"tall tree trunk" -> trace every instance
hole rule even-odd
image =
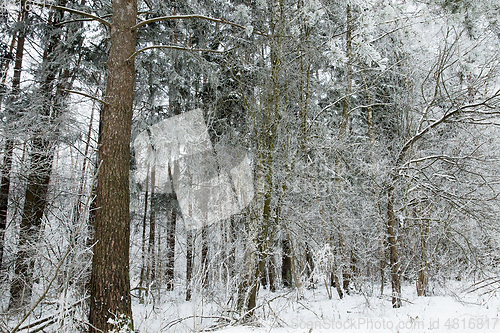
[[[167,200],[169,204],[169,210],[167,213],[167,255],[166,278],[167,290],[174,290],[175,252],[175,238],[176,232],[177,210],[178,205],[177,201],[177,197],[173,185],[173,180],[171,170],[169,166],[168,171],[171,188],[171,192]]]
[[[146,279],[149,284],[154,282],[156,273],[156,252],[155,248],[156,226],[156,214],[155,209],[152,204],[150,215],[150,223],[148,251],[148,262],[146,274]],[[156,199],[155,196],[156,172],[156,160],[155,160],[151,169],[151,199],[153,203]]]
[[[4,154],[4,158],[2,168],[1,182],[0,189],[0,270],[2,265],[3,260],[5,236],[6,228],[7,224],[8,202],[9,195],[10,189],[10,173],[12,166],[12,160],[14,145],[14,143],[12,139],[7,138],[5,143]]]
[[[280,0],[271,0],[269,4],[271,13],[270,59],[270,85],[265,103],[265,107],[258,130],[255,134],[259,159],[257,163],[255,172],[256,182],[261,188],[256,191],[258,198],[255,208],[261,211],[251,215],[252,231],[254,235],[257,249],[256,258],[254,262],[254,272],[249,277],[248,286],[250,290],[247,305],[249,313],[256,307],[258,291],[260,284],[260,277],[263,271],[269,245],[271,241],[271,223],[272,203],[273,155],[277,133],[281,95],[280,86],[280,74],[282,51],[282,37],[284,33],[284,3]],[[253,249],[253,245],[248,249]]]
[[[14,145],[13,139],[8,135],[5,142],[4,155],[4,159],[2,169],[0,188],[0,270],[3,261],[4,247],[4,240],[7,223],[8,203],[10,188],[10,173],[12,166],[12,160]],[[24,1],[21,1],[21,6],[20,23],[23,25],[18,34],[15,58],[14,70],[12,84],[12,93],[14,99],[20,92],[20,86],[24,48],[26,32],[26,26],[28,18],[28,12]]]
[[[149,177],[150,167],[149,162],[146,170],[145,190],[144,201],[145,199],[144,208],[142,228],[141,251],[141,265],[139,285],[139,296],[141,303],[145,301],[142,296],[142,289],[144,286],[145,281],[146,265],[146,236],[147,216],[148,208],[149,186]]]
[[[46,199],[51,175],[54,150],[50,141],[42,138],[37,138],[33,140],[30,154],[31,172],[28,178],[28,183],[26,191],[23,213],[21,222],[18,249],[15,261],[15,275],[10,288],[11,297],[9,307],[13,309],[17,309],[29,303],[31,299],[33,280],[33,273],[36,251],[33,246],[38,242],[40,234],[43,214],[47,203]]]
[[[129,270],[130,217],[129,212],[129,178],[130,144],[135,69],[133,60],[127,60],[135,52],[136,42],[136,31],[131,28],[137,23],[137,0],[114,0],[109,54],[107,70],[106,103],[103,107],[101,121],[102,125],[99,152],[100,163],[96,203],[98,207],[95,223],[95,243],[91,279],[90,322],[92,332],[108,332],[114,328],[109,320],[123,319],[132,328],[132,317]]]
[[[235,275],[235,255],[236,229],[235,231],[236,226],[235,219],[234,215],[230,217],[228,225],[225,229],[226,248],[227,260],[226,262],[227,266],[227,282]]]
[[[339,134],[339,139],[342,143],[348,133],[350,118],[350,96],[352,92],[352,32],[353,28],[352,21],[352,13],[350,5],[347,5],[346,12],[347,19],[346,36],[346,55],[347,59],[346,70],[346,87],[345,96],[343,100],[342,117]],[[339,243],[340,264],[339,271],[342,276],[342,287],[345,293],[349,293],[349,288],[352,272],[350,268],[351,267],[349,251],[346,239],[347,226],[345,221],[344,210],[345,210],[343,202],[339,202],[337,209],[339,213],[340,220]],[[336,163],[337,181],[337,186],[341,197],[343,190],[342,177],[342,151],[339,150]],[[343,293],[339,293],[339,297],[343,298]],[[339,287],[337,284],[337,291],[339,291]]]
[[[41,114],[41,119],[47,119],[47,123],[38,125],[34,132],[36,137],[32,140],[29,161],[31,165],[25,197],[23,213],[20,228],[18,249],[15,260],[15,275],[10,288],[11,295],[9,307],[13,309],[17,309],[30,302],[32,293],[35,255],[37,251],[33,248],[37,243],[41,231],[42,219],[47,203],[47,194],[51,176],[55,143],[54,138],[45,137],[44,131],[52,126],[51,122],[61,114],[63,106],[62,101],[66,96],[60,91],[54,92],[56,76],[60,69],[55,65],[56,51],[61,42],[61,33],[54,32],[58,24],[63,18],[63,11],[55,11],[51,13],[48,30],[49,39],[45,47],[42,63],[44,77],[42,82],[41,91],[43,97]],[[65,6],[66,0],[60,0],[57,4]],[[61,81],[68,78],[61,75]]]
[[[167,257],[166,276],[167,290],[174,290],[174,282],[175,260],[175,248],[176,238],[175,240],[176,231],[177,211],[176,209],[172,209],[168,217],[167,223],[167,248],[168,250]]]
[[[377,200],[376,205],[378,220],[377,218],[378,240],[379,263],[380,285],[380,295],[383,295],[384,291],[385,280],[386,258],[386,254],[385,241],[386,235],[381,205],[379,201],[380,189],[376,180],[375,159],[375,142],[373,118],[373,112],[371,95],[366,78],[364,70],[361,70],[366,96],[367,108],[367,117],[370,148],[370,156],[372,167],[371,173],[372,172],[374,196]]]
[[[393,204],[394,204],[394,184],[388,189],[388,200],[387,209],[388,219],[387,230],[389,247],[390,255],[391,277],[392,291],[392,304],[393,308],[398,308],[402,306],[401,297],[400,265],[397,246],[397,237],[394,228],[395,228],[396,220]]]

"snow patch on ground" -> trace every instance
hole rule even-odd
[[[262,289],[259,296],[259,305],[255,322],[248,324],[236,322],[237,315],[229,311],[229,306],[221,302],[207,301],[208,297],[201,295],[194,295],[192,301],[187,302],[183,300],[184,294],[179,291],[170,292],[162,299],[157,299],[155,304],[152,300],[146,305],[135,303],[134,308],[134,322],[136,330],[140,332],[180,332],[212,331],[224,333],[265,333],[364,332],[375,332],[380,333],[391,332],[500,332],[500,298],[493,294],[481,294],[485,290],[467,293],[466,289],[457,285],[442,292],[438,296],[418,297],[413,286],[409,285],[403,288],[404,301],[402,308],[396,309],[391,308],[390,291],[381,296],[374,292],[370,295],[355,293],[340,300],[334,290],[330,300],[325,287],[309,290],[270,292]],[[223,318],[228,318],[229,326],[224,322]]]

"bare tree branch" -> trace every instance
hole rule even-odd
[[[84,96],[101,103],[106,105],[107,104],[105,101],[91,95],[78,91],[73,90],[61,89],[61,91],[69,93],[72,93]]]

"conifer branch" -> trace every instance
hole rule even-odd
[[[194,14],[192,15],[180,15],[168,16],[158,17],[150,19],[140,22],[130,29],[135,30],[145,25],[156,22],[163,21],[171,20],[188,19],[202,19],[210,21],[217,23],[225,24],[239,28],[243,30],[247,30],[247,27],[238,24],[227,20],[222,18],[223,19],[212,18],[207,16]],[[258,30],[254,30],[251,32],[260,35],[265,36],[267,35]]]
[[[42,7],[55,9],[68,12],[74,14],[80,15],[99,22],[103,24],[108,27],[111,27],[111,23],[98,16],[85,12],[70,8],[51,4],[47,3],[40,3],[32,1],[27,0],[25,3]]]
[[[172,45],[153,45],[155,46],[151,46],[140,49],[133,53],[126,61],[130,61],[134,59],[136,55],[150,49],[170,49],[187,51],[192,52],[206,52],[223,54],[228,52],[236,48],[233,48],[228,50],[222,51],[207,49],[195,49]]]
[[[60,90],[64,92],[78,94],[96,101],[101,103],[105,105],[109,104],[103,100],[100,99],[91,95],[78,91],[73,90],[61,89]]]

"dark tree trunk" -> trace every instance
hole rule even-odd
[[[201,258],[202,268],[203,282],[203,286],[205,289],[208,288],[209,284],[208,277],[209,279],[208,268],[208,228],[209,227],[205,226],[202,229],[202,241]]]
[[[18,250],[15,261],[15,275],[10,288],[11,297],[9,307],[13,309],[17,309],[29,303],[31,299],[33,280],[33,273],[36,250],[32,246],[36,244],[40,235],[43,214],[47,203],[46,199],[50,180],[53,158],[53,147],[50,141],[39,138],[35,138],[32,144],[33,146],[30,155],[32,170],[28,178],[23,214],[21,223]]]
[[[62,11],[54,11],[47,31],[50,37],[45,47],[42,64],[44,77],[42,82],[41,91],[43,98],[41,114],[41,119],[48,122],[43,124],[38,124],[34,131],[35,137],[32,141],[29,160],[31,164],[26,191],[23,213],[21,221],[18,248],[15,260],[15,275],[11,285],[11,297],[9,307],[13,309],[17,309],[29,303],[31,298],[33,284],[34,264],[36,251],[34,247],[40,236],[43,215],[47,204],[47,194],[51,176],[56,134],[51,133],[53,137],[47,136],[44,131],[52,126],[51,122],[62,113],[62,100],[66,97],[59,91],[54,92],[56,76],[60,69],[54,64],[57,56],[56,51],[61,42],[61,34],[53,31],[64,16]],[[62,0],[57,3],[62,6],[66,5],[66,0]],[[62,80],[68,79],[61,75]]]
[[[285,234],[285,238],[282,241],[282,249],[283,253],[282,260],[282,271],[281,269],[282,281],[283,287],[291,288],[293,286],[292,265],[292,256],[290,243],[288,238]]]
[[[187,246],[186,255],[186,301],[190,301],[191,299],[192,293],[192,289],[191,285],[193,268],[193,239],[192,230],[188,230],[187,233],[187,238],[186,242]]]
[[[5,143],[4,154],[4,158],[2,170],[0,189],[0,269],[3,261],[4,245],[4,237],[7,224],[8,202],[10,187],[10,173],[12,166],[12,159],[14,144],[13,139],[7,136]],[[23,28],[19,32],[17,40],[14,69],[12,84],[12,93],[14,98],[20,91],[20,84],[25,41],[26,29],[25,27],[28,19],[28,12],[26,9],[25,2],[21,0],[21,24],[23,24]]]
[[[311,248],[308,243],[305,243],[305,253],[306,259],[305,257],[306,263],[306,275],[307,277],[310,281],[310,283],[313,283],[312,278],[312,274],[313,272],[315,267],[314,266],[313,254]]]
[[[174,208],[172,208],[169,214],[167,222],[167,247],[168,251],[167,256],[166,279],[167,285],[167,290],[174,290],[174,278],[175,256],[175,236],[176,230],[177,210]],[[176,200],[175,195],[173,200]]]
[[[331,286],[335,286],[340,299],[343,299],[344,295],[342,288],[340,284],[339,278],[337,274],[333,273],[331,275]]]
[[[177,197],[174,191],[173,182],[170,166],[168,170],[169,174],[169,178],[172,192],[169,196],[168,200],[169,206],[169,210],[167,213],[167,257],[166,278],[167,290],[172,291],[174,288],[174,279],[175,257],[175,236],[176,232],[177,210],[178,205],[177,201]]]
[[[350,293],[350,284],[352,277],[352,271],[353,273],[352,266],[352,258],[350,254],[351,253],[346,253],[345,258],[346,256],[346,260],[344,262],[345,267],[342,271],[342,287],[345,293],[349,295]]]
[[[229,222],[229,230],[226,229],[226,233],[227,255],[227,269],[228,273],[227,280],[229,281],[235,274],[235,252],[236,232],[235,228],[236,228],[235,220],[234,216],[231,216]]]
[[[427,296],[428,294],[427,288],[428,284],[428,268],[429,264],[427,254],[427,249],[428,245],[427,242],[429,234],[429,220],[425,219],[422,219],[420,227],[420,251],[421,253],[420,258],[419,269],[417,273],[417,277],[416,288],[418,296]]]
[[[144,207],[144,211],[142,229],[141,252],[142,258],[140,274],[139,288],[139,295],[141,302],[143,302],[142,293],[142,289],[145,281],[146,265],[146,251],[145,253],[146,245],[145,247],[146,241],[146,235],[147,217],[148,207],[149,185],[149,162],[148,164],[146,173],[145,188],[145,192],[144,201],[145,199]]]
[[[148,263],[146,275],[146,279],[149,283],[155,281],[156,269],[156,253],[155,248],[156,226],[156,214],[155,209],[156,208],[152,207],[150,213],[150,223],[148,253]],[[155,194],[156,168],[154,164],[151,170],[151,199],[153,203],[155,199]]]
[[[5,143],[4,154],[4,159],[2,168],[2,172],[0,190],[0,270],[2,265],[3,260],[4,248],[4,240],[7,223],[8,203],[9,194],[10,190],[10,173],[12,166],[12,159],[14,144],[13,140],[7,138]]]
[[[109,54],[107,69],[106,103],[102,110],[99,156],[100,162],[96,202],[97,206],[94,237],[95,243],[91,277],[90,323],[91,332],[107,332],[115,328],[108,320],[122,318],[129,327],[133,326],[132,318],[129,271],[129,245],[130,241],[129,188],[130,143],[133,101],[133,91],[135,71],[133,60],[127,60],[135,52],[136,42],[136,31],[130,28],[136,24],[137,16],[137,0],[114,0]]]
[[[392,292],[392,304],[393,308],[398,308],[402,306],[401,297],[400,267],[397,246],[397,238],[394,230],[396,221],[393,205],[394,201],[393,194],[394,187],[392,185],[388,191],[388,203],[387,207],[388,221],[387,228],[388,240],[390,255],[391,276]]]

